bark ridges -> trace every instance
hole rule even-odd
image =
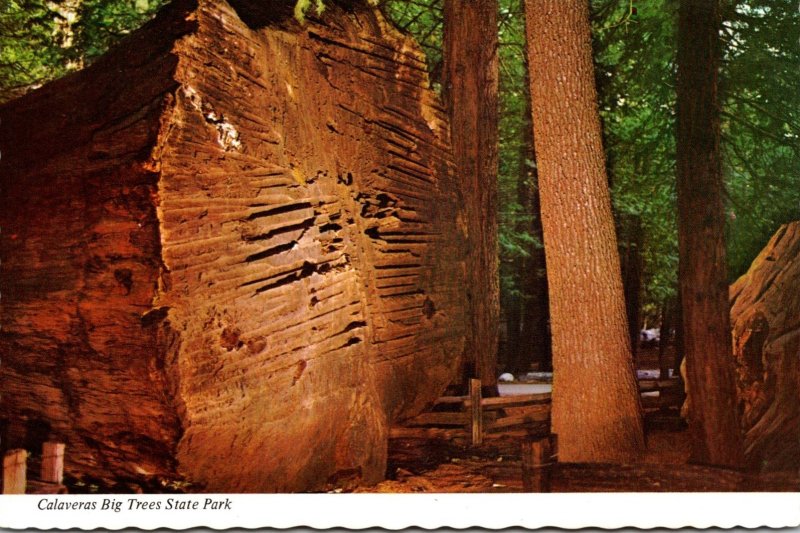
[[[182,475],[215,491],[286,491],[318,489],[352,480],[375,482],[384,476],[388,423],[415,414],[436,398],[455,377],[463,347],[463,236],[455,223],[458,211],[448,128],[440,105],[428,87],[424,58],[416,45],[369,8],[331,6],[323,20],[302,26],[265,12],[272,7],[178,0],[129,41],[86,70],[0,108],[4,127],[0,143],[21,146],[18,159],[3,157],[2,278],[3,411],[13,424],[27,416],[69,442],[68,471],[107,476]],[[72,119],[52,115],[70,109]],[[36,122],[38,134],[22,134]],[[236,8],[246,11],[247,25]]]
[[[745,455],[750,467],[763,471],[786,470],[797,471],[800,467],[800,296],[800,223],[795,222],[781,227],[754,261],[749,270],[731,286],[733,339],[742,427],[745,432]]]

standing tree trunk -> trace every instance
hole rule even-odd
[[[726,466],[741,466],[743,461],[742,440],[736,408],[735,374],[732,353],[724,230],[723,180],[721,167],[718,81],[720,13],[717,0],[681,0],[679,15],[677,110],[677,176],[679,247],[679,278],[682,301],[687,382],[691,397],[689,416],[693,461]]]
[[[528,370],[531,362],[536,362],[540,371],[552,370],[551,344],[549,325],[549,306],[547,288],[545,253],[539,243],[529,245],[529,255],[523,263],[523,270],[520,274],[523,295],[522,320],[520,337],[525,344],[519,371]],[[531,81],[527,53],[523,59],[525,72],[525,123],[523,133],[523,146],[521,152],[524,190],[519,190],[520,203],[531,217],[531,223],[527,229],[541,243],[543,239],[542,232],[537,169],[533,163],[535,159],[532,117],[532,106],[530,89]]]
[[[454,158],[462,183],[468,251],[466,287],[470,320],[465,351],[470,370],[490,392],[496,388],[499,306],[499,287],[496,203],[498,162],[497,145],[498,65],[497,0],[444,0],[444,63],[443,82],[446,104],[450,115]]]
[[[620,238],[624,244],[620,251],[622,256],[622,272],[624,293],[626,305],[626,312],[632,355],[635,363],[637,358],[640,335],[640,310],[641,304],[640,300],[642,272],[643,268],[642,247],[642,225],[640,215],[623,215],[620,224]]]
[[[530,68],[532,73],[533,116],[542,218],[549,285],[554,375],[552,411],[552,428],[559,436],[560,459],[569,462],[623,462],[635,460],[644,449],[641,409],[629,343],[619,257],[606,173],[593,72],[588,0],[526,0],[527,32]]]

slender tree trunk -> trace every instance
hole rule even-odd
[[[641,218],[636,215],[624,215],[621,221],[621,237],[625,247],[621,249],[622,257],[622,272],[629,336],[633,358],[635,362],[638,352],[640,328],[640,304],[642,261],[641,249],[642,243],[642,231]]]
[[[514,259],[512,270],[515,277],[517,287],[520,294],[509,297],[506,312],[508,327],[508,358],[506,367],[515,374],[526,371],[531,361],[532,343],[530,339],[523,336],[525,312],[530,303],[526,293],[531,258],[519,256]],[[531,169],[528,164],[528,160],[532,157],[533,148],[532,143],[532,127],[530,123],[530,113],[527,117],[523,117],[523,122],[527,120],[529,128],[523,128],[523,135],[524,139],[520,146],[518,157],[519,170],[516,187],[517,202],[520,206],[522,215],[515,222],[514,232],[521,233],[530,231],[527,220],[531,212]],[[531,142],[525,142],[529,136]]]
[[[524,357],[520,362],[520,370],[527,370],[532,362],[537,362],[540,370],[547,371],[552,369],[551,344],[549,325],[549,308],[545,253],[543,248],[535,243],[529,247],[529,257],[525,259],[521,286],[526,298],[523,301],[521,338],[525,344]],[[543,242],[538,184],[538,175],[535,163],[534,136],[532,118],[532,106],[530,89],[531,81],[527,53],[523,59],[525,71],[525,125],[523,131],[523,145],[520,155],[522,159],[524,182],[524,191],[519,191],[520,202],[531,216],[531,225],[527,228],[539,242]]]
[[[550,300],[554,374],[552,413],[552,428],[559,436],[559,459],[570,462],[623,462],[635,460],[644,449],[641,408],[629,342],[618,250],[604,160],[593,70],[588,0],[526,0],[527,31],[530,67],[532,72],[533,117]]]
[[[444,0],[444,94],[450,117],[454,158],[463,183],[465,215],[468,248],[466,289],[471,320],[467,333],[466,356],[474,373],[490,390],[496,387],[499,303],[498,251],[496,209],[498,161],[497,149],[498,61],[497,0]]]
[[[718,69],[720,58],[719,30],[721,26],[718,0],[681,0],[679,15],[677,110],[677,180],[679,231],[679,277],[682,300],[687,381],[691,399],[689,414],[693,461],[728,466],[741,466],[743,462],[742,440],[737,413],[734,362],[732,353],[725,243],[725,230],[723,197],[724,187],[721,168]]]

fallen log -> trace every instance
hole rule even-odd
[[[332,4],[321,21],[301,26],[291,19],[291,2],[175,0],[153,20],[91,66],[0,107],[0,179],[1,399],[11,447],[56,438],[70,443],[66,472],[103,478],[184,478],[211,491],[294,491],[319,489],[343,472],[358,472],[367,483],[384,475],[388,429],[392,421],[420,413],[456,378],[464,340],[463,247],[458,192],[444,112],[429,86],[425,61],[418,45],[387,22],[380,12],[359,1]]]

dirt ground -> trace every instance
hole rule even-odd
[[[760,476],[729,470],[689,464],[690,444],[686,425],[676,408],[646,410],[645,415],[646,451],[642,461],[634,465],[574,464],[557,464],[549,471],[551,492],[710,491],[800,491],[800,477],[795,473]],[[473,447],[464,439],[432,439],[406,438],[390,440],[387,480],[373,487],[358,487],[355,492],[456,492],[523,492],[521,442],[527,435],[522,432],[489,436],[481,447]],[[644,347],[638,352],[637,365],[638,370],[658,370],[658,347]],[[672,349],[667,349],[668,361],[673,361]],[[542,436],[548,433],[548,427],[538,428]]]

